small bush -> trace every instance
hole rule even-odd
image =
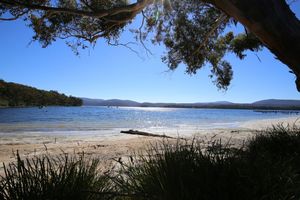
[[[280,124],[259,134],[248,142],[244,154],[245,159],[248,164],[247,171],[249,181],[243,185],[248,186],[249,192],[253,193],[253,199],[300,199],[300,131],[299,127],[293,126],[284,126]]]
[[[231,199],[236,196],[244,196],[243,191],[235,190],[238,186],[239,182],[235,182],[238,178],[240,174],[238,168],[241,168],[240,155],[230,149],[225,150],[219,145],[212,147],[214,150],[209,152],[202,149],[200,143],[186,144],[178,143],[174,145],[167,143],[161,145],[155,146],[148,151],[148,155],[144,156],[139,156],[126,167],[125,165],[117,183],[123,189],[125,193],[130,193],[134,194],[133,199],[165,199],[182,200],[187,199],[191,200],[196,199]]]
[[[292,159],[297,162],[294,164],[298,165],[297,161],[299,161],[300,149],[300,128],[295,126],[283,126],[282,124],[278,124],[280,125],[274,126],[270,129],[268,129],[257,135],[248,142],[247,147],[247,151],[253,159],[257,159],[258,157],[262,158],[266,158],[274,160],[287,160]]]
[[[12,163],[7,166],[4,165],[5,178],[4,176],[0,183],[0,199],[9,200],[24,200],[51,199],[55,200],[64,199],[80,200],[87,199],[106,199],[98,195],[97,193],[111,190],[111,182],[107,175],[101,175],[98,170],[99,164],[99,160],[94,158],[89,160],[83,154],[79,156],[71,156],[66,154],[62,156],[59,156],[54,158],[48,155],[40,157],[28,158],[22,161],[18,153],[16,163]]]
[[[116,184],[123,189],[123,193],[132,194],[132,199],[183,200],[203,199],[206,200],[242,200],[255,200],[262,199],[266,200],[293,199],[300,199],[300,131],[295,127],[289,127],[277,126],[260,134],[248,142],[246,147],[239,149],[235,149],[216,143],[208,148],[209,151],[202,149],[200,144],[196,142],[172,145],[169,143],[150,147],[147,155],[138,156],[131,162],[127,165],[123,165],[120,175],[116,180]]]

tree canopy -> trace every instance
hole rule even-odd
[[[164,44],[167,51],[161,58],[172,71],[182,63],[186,65],[186,73],[194,74],[205,65],[209,65],[211,70],[211,77],[216,86],[221,89],[227,89],[233,76],[231,64],[223,58],[228,53],[233,53],[242,60],[246,55],[245,50],[258,51],[265,47],[269,49],[275,56],[289,67],[291,73],[295,74],[298,91],[300,91],[300,58],[298,54],[300,50],[300,22],[289,8],[289,2],[282,0],[192,0],[139,0],[132,2],[125,0],[0,0],[0,20],[11,21],[21,19],[34,31],[33,40],[38,41],[45,47],[58,39],[66,40],[67,45],[74,49],[81,48],[86,48],[89,43],[95,44],[99,38],[106,40],[109,45],[118,45],[120,35],[136,17],[139,13],[142,17],[142,22],[136,29],[131,31],[135,39],[147,48],[143,42],[150,39],[153,44]],[[235,26],[239,21],[245,28],[243,33],[235,34],[230,27]]]

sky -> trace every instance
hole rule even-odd
[[[297,91],[294,83],[295,77],[285,65],[281,63],[266,49],[255,54],[249,53],[245,60],[240,60],[233,55],[226,56],[227,60],[233,65],[234,77],[230,87],[225,91],[218,90],[209,77],[209,70],[208,66],[198,71],[196,75],[191,76],[185,73],[185,66],[181,65],[177,70],[170,72],[167,67],[161,60],[164,50],[163,46],[149,46],[153,55],[147,56],[141,47],[137,46],[133,47],[139,52],[139,56],[125,47],[111,47],[100,40],[95,47],[82,51],[79,56],[75,55],[62,39],[55,42],[47,48],[42,48],[38,42],[30,43],[33,33],[22,21],[8,22],[1,21],[0,26],[0,79],[10,82],[14,82],[27,85],[46,90],[54,90],[71,96],[104,99],[128,99],[143,102],[203,102],[226,101],[246,103],[264,99],[300,99],[300,95]],[[135,41],[128,31],[122,34],[122,42]],[[300,2],[296,1],[291,7],[300,19]],[[137,23],[132,25],[140,26]]]

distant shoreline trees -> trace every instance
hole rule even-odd
[[[56,91],[50,90],[51,91],[40,90],[36,88],[19,84],[7,82],[3,81],[5,80],[0,80],[0,107],[17,107],[40,106],[82,106],[82,99],[71,96],[67,96]]]

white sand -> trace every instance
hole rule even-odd
[[[291,125],[289,126],[296,125],[300,126],[300,116],[298,117],[291,117],[274,119],[258,120],[254,120],[243,123],[240,126],[241,128],[255,130],[261,130],[269,128],[273,128],[271,127],[274,126],[281,124],[284,126]]]

